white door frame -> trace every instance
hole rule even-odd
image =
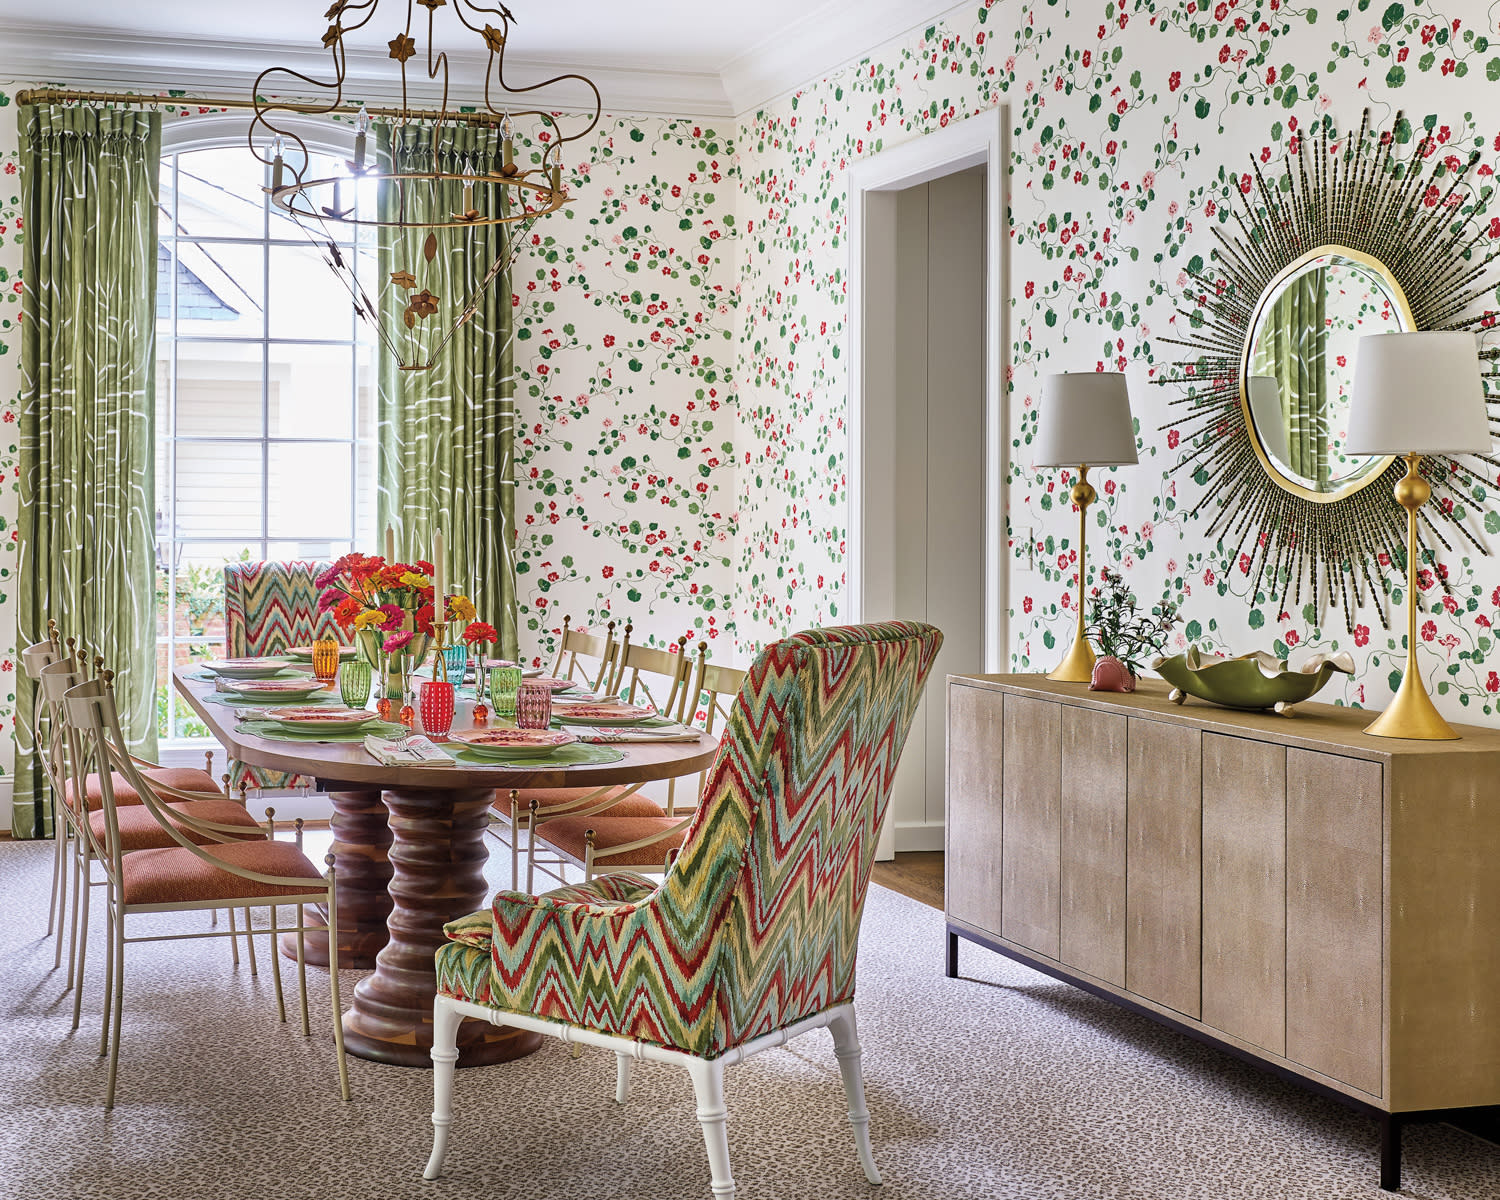
[[[849,178],[849,327],[850,339],[847,471],[850,514],[846,555],[848,619],[852,622],[893,616],[895,565],[890,549],[894,541],[895,517],[890,488],[869,488],[881,478],[880,467],[892,461],[892,434],[884,415],[894,409],[891,339],[866,333],[893,319],[890,299],[895,289],[895,192],[980,165],[986,170],[986,306],[984,435],[984,672],[1004,671],[1009,657],[1006,564],[1007,540],[1005,513],[1008,412],[1005,382],[1006,364],[1004,282],[1007,261],[1005,105],[1000,106],[863,159],[851,166]]]

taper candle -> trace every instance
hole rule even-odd
[[[385,530],[385,557],[388,564],[396,562],[395,547],[395,538],[393,526],[388,524]]]
[[[440,529],[436,529],[434,536],[433,553],[434,575],[434,624],[442,623],[445,610],[445,591],[444,540]]]

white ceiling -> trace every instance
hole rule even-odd
[[[788,89],[820,75],[954,7],[954,0],[506,0],[515,17],[506,64],[521,78],[531,63],[542,69],[560,62],[592,69],[610,109],[738,115]],[[320,43],[330,0],[50,0],[0,0],[0,78],[35,78],[98,87],[162,81],[197,88],[252,79],[271,51],[290,65],[326,75],[328,58]],[[351,46],[350,74],[370,78],[391,67],[384,44],[404,27],[408,3],[387,0]],[[459,26],[451,4],[436,9],[436,42],[440,50],[472,45],[480,63],[484,51],[475,34]],[[427,13],[416,8],[419,51]],[[454,54],[454,79],[461,78],[461,54]],[[494,8],[499,0],[478,0],[478,6]]]

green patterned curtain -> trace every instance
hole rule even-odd
[[[1282,293],[1273,306],[1265,330],[1257,342],[1254,373],[1277,378],[1287,430],[1291,467],[1296,473],[1326,489],[1330,477],[1327,378],[1325,368],[1326,330],[1326,283],[1322,269],[1306,273]]]
[[[120,110],[37,106],[20,109],[22,191],[25,220],[20,453],[18,644],[41,641],[50,617],[114,669],[123,728],[134,749],[149,756],[155,749],[154,379],[158,177],[161,134],[160,114]],[[31,680],[17,679],[16,775],[12,829],[17,837],[49,836],[52,821],[30,721],[34,699]]]
[[[378,524],[395,528],[398,544],[408,557],[426,557],[436,528],[445,533],[453,591],[467,589],[480,615],[499,631],[501,654],[514,658],[517,650],[514,532],[512,315],[509,271],[492,282],[473,319],[460,328],[429,371],[403,371],[384,349],[380,357],[378,423]],[[437,233],[440,249],[430,262],[423,251],[429,230],[380,230],[379,267],[382,286],[397,271],[407,271],[440,301],[436,322],[454,314],[501,252],[508,227],[492,225]],[[403,171],[492,171],[501,164],[501,146],[497,130],[406,125],[378,127],[380,155]],[[455,181],[440,188],[384,186],[379,201],[381,219],[420,219],[500,202],[476,186],[472,204],[464,204],[463,185]],[[401,322],[406,292],[384,286],[385,320]]]

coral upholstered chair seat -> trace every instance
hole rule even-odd
[[[858,931],[878,838],[901,748],[942,638],[931,625],[893,622],[804,632],[767,647],[755,660],[731,711],[724,739],[678,858],[659,885],[634,875],[606,875],[540,896],[502,890],[488,909],[448,925],[449,943],[437,952],[439,994],[434,1006],[435,1142],[426,1177],[438,1175],[447,1148],[458,1023],[468,1016],[615,1050],[619,1067],[618,1100],[625,1102],[632,1060],[641,1056],[684,1066],[693,1078],[716,1198],[732,1196],[723,1088],[724,1067],[808,1030],[827,1026],[833,1035],[861,1160],[870,1183],[880,1182],[870,1151],[853,1006]]]
[[[212,777],[206,772],[196,768],[142,767],[141,774],[151,782],[171,791],[200,794],[206,797],[223,795]],[[129,780],[121,772],[111,772],[113,794],[117,805],[130,806],[142,804],[141,797]],[[98,773],[90,773],[86,778],[84,788],[87,809],[92,813],[100,810],[103,802],[101,782]],[[74,786],[69,780],[65,787],[65,801],[70,809],[77,811]],[[236,805],[242,814],[245,809]]]

